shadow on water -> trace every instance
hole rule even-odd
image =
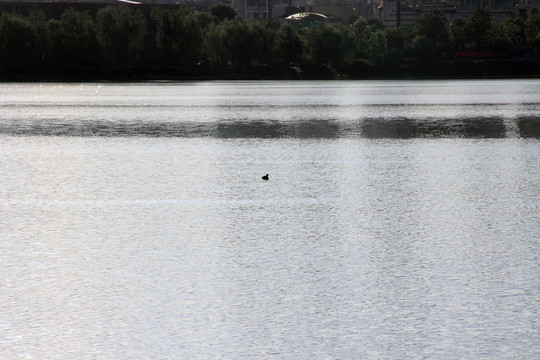
[[[20,136],[134,137],[182,137],[195,138],[200,137],[225,138],[335,138],[344,137],[377,139],[382,138],[402,139],[419,138],[503,138],[507,137],[522,138],[540,138],[540,120],[536,117],[527,117],[511,119],[499,117],[479,117],[454,119],[368,118],[345,122],[333,120],[303,120],[286,122],[269,120],[213,122],[148,122],[126,123],[106,121],[64,123],[52,121],[30,121],[22,123],[9,122],[5,123],[0,122],[0,134]]]

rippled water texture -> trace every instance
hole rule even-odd
[[[0,359],[10,359],[540,359],[540,81],[192,83],[188,84],[0,84]]]
[[[449,137],[493,138],[514,137],[540,138],[540,126],[538,122],[540,81],[469,81],[377,82],[243,82],[224,83],[152,84],[18,85],[9,84],[1,86],[2,114],[0,121],[0,134],[19,135],[117,136],[149,136],[243,138],[281,138],[285,137],[320,138],[353,137],[382,138]]]

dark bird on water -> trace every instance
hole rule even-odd
[[[267,173],[266,175],[262,176],[262,179],[266,181],[269,180],[269,177]]]

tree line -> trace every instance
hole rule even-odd
[[[58,19],[47,19],[42,12],[36,11],[27,16],[5,12],[0,18],[0,71],[4,78],[11,76],[74,77],[90,74],[99,77],[121,73],[147,72],[142,76],[184,77],[213,74],[235,74],[239,76],[255,73],[271,76],[297,77],[314,76],[321,74],[329,76],[383,74],[411,70],[421,71],[465,59],[538,57],[540,47],[540,15],[536,14],[525,20],[519,17],[509,18],[502,23],[493,22],[489,12],[477,9],[468,20],[457,20],[449,23],[442,12],[435,11],[424,14],[415,21],[414,26],[388,30],[379,19],[360,18],[350,25],[324,23],[296,24],[271,21],[249,21],[239,18],[229,6],[218,4],[210,8],[208,12],[198,12],[188,5],[174,10],[155,7],[147,14],[133,6],[119,5],[103,7],[93,16],[88,12],[67,8]]]

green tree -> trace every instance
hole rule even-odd
[[[197,17],[197,21],[199,26],[202,31],[203,34],[206,34],[207,31],[211,29],[209,28],[217,23],[218,23],[218,19],[214,16],[208,13],[203,12],[199,12]]]
[[[342,26],[324,23],[311,29],[308,34],[308,51],[312,62],[316,64],[321,64],[327,67],[336,69],[344,64],[347,56],[346,43],[346,33]]]
[[[492,25],[491,32],[489,40],[488,45],[489,50],[501,52],[506,52],[512,50],[513,44],[512,34],[506,30],[504,24],[499,24],[494,22]]]
[[[359,18],[352,26],[351,31],[353,57],[367,59],[376,62],[380,62],[385,58],[387,50],[387,43],[386,30],[383,25],[379,20],[373,21],[374,19]]]
[[[386,34],[387,40],[387,44],[388,48],[386,61],[391,65],[397,65],[403,61],[404,57],[409,56],[408,52],[410,48],[410,43],[413,36],[413,32],[412,28],[408,27],[400,27],[396,29],[389,29]]]
[[[139,53],[145,48],[145,40],[148,32],[146,19],[141,11],[123,5],[121,6],[108,6],[98,11],[96,20],[97,28],[97,37],[100,44],[104,50],[109,61],[122,64],[131,63],[138,60]]]
[[[431,38],[423,34],[417,34],[412,40],[411,45],[412,55],[417,59],[416,61],[420,64],[426,64],[432,62],[437,55],[435,41]]]
[[[468,39],[471,48],[480,50],[487,49],[491,41],[493,27],[493,23],[490,12],[480,9],[476,9],[473,13],[465,28],[466,35]]]
[[[234,66],[246,66],[250,65],[254,58],[254,47],[253,49],[254,40],[247,21],[240,19],[236,19],[232,20],[226,20],[218,26],[223,26],[225,38],[223,40],[227,58],[229,59]]]
[[[277,60],[281,63],[287,65],[299,62],[300,59],[303,52],[303,43],[295,27],[294,27],[289,23],[285,23],[280,28],[277,33],[276,45],[277,51]]]
[[[492,20],[490,12],[479,9],[476,9],[465,26],[464,31],[466,42],[465,48],[476,50],[487,50],[503,52],[510,50],[512,46],[512,35],[508,32],[503,24],[498,24]]]
[[[96,27],[94,21],[88,12],[78,12],[71,8],[67,8],[64,12],[59,20],[49,20],[49,43],[51,55],[54,63],[60,66],[85,65],[93,64],[97,48],[96,33]]]
[[[450,25],[450,29],[451,37],[453,44],[455,50],[463,50],[469,47],[469,41],[467,33],[467,22],[462,19],[455,19]]]
[[[351,31],[353,44],[353,56],[356,58],[367,58],[369,54],[369,50],[367,44],[372,31],[367,19],[363,17],[361,17],[353,23]]]
[[[208,28],[204,37],[204,50],[208,61],[213,64],[225,64],[226,60],[225,40],[225,30],[222,26],[211,24]]]
[[[509,40],[512,42],[514,50],[517,50],[523,43],[525,38],[524,29],[524,21],[522,17],[516,17],[512,18],[507,18],[502,25],[504,33],[508,36]]]
[[[254,21],[249,23],[250,38],[253,40],[252,47],[254,60],[261,65],[269,64],[275,62],[276,52],[276,37],[277,33],[276,24],[272,21]]]
[[[243,19],[237,18],[232,20],[226,20],[216,25],[209,30],[205,39],[205,45],[207,53],[210,58],[210,61],[224,64],[228,63],[234,66],[249,66],[254,59],[254,50],[253,46],[254,42],[249,24]]]
[[[431,42],[430,46],[433,46],[435,55],[447,51],[450,43],[450,33],[448,21],[442,12],[438,10],[426,13],[416,20],[414,24],[414,32],[417,38],[420,35],[419,41],[423,43]],[[426,40],[420,40],[424,36]]]
[[[39,36],[34,23],[19,15],[8,13],[4,13],[0,18],[0,63],[5,70],[12,72],[19,73],[30,70],[38,63],[41,54],[39,44]]]
[[[382,31],[386,30],[386,28],[384,24],[380,19],[376,18],[369,18],[368,20],[367,18],[368,24],[374,32],[379,31],[379,30]]]
[[[375,62],[381,62],[386,58],[388,51],[386,30],[377,30],[372,33],[369,39],[368,44],[368,49],[370,49],[370,56],[367,58]]]
[[[35,9],[29,13],[29,15],[25,18],[33,24],[38,34],[39,40],[39,46],[40,58],[41,62],[45,62],[46,58],[46,54],[48,50],[48,20],[44,12],[40,9]]]
[[[222,3],[218,3],[213,5],[209,8],[211,15],[217,18],[219,22],[223,22],[225,20],[230,20],[235,19],[237,15],[235,10],[231,7],[228,5]]]
[[[167,63],[172,64],[193,65],[199,60],[203,36],[195,11],[190,6],[182,9],[174,11],[165,11],[159,8],[154,8],[152,12],[152,18],[156,23],[156,44],[158,49],[163,52],[165,58]]]
[[[540,47],[540,14],[534,14],[528,18],[525,22],[524,27],[524,31],[526,38],[527,44],[534,49],[536,53]]]

